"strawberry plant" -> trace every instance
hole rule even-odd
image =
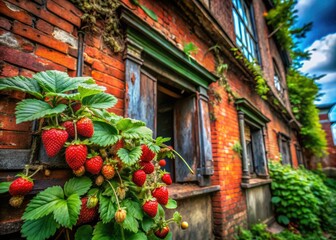
[[[165,163],[164,158],[174,158],[176,154],[185,162],[183,158],[171,147],[164,144],[169,138],[158,137],[153,139],[151,130],[147,128],[144,122],[119,116],[106,110],[116,105],[117,100],[114,96],[104,92],[105,88],[96,84],[91,77],[77,77],[71,78],[65,73],[57,71],[47,71],[35,74],[32,78],[18,77],[0,79],[0,90],[13,90],[25,92],[32,97],[19,102],[16,108],[16,122],[21,123],[26,121],[39,120],[43,119],[43,127],[41,131],[42,142],[48,156],[53,157],[65,148],[64,160],[73,171],[74,177],[67,181],[64,186],[52,186],[39,193],[31,199],[22,217],[24,222],[21,231],[22,235],[28,239],[41,240],[54,236],[59,239],[62,235],[67,239],[71,237],[70,230],[76,239],[138,239],[172,239],[172,234],[169,228],[169,224],[174,223],[181,224],[183,217],[176,211],[172,219],[165,220],[164,208],[173,209],[177,207],[176,201],[168,197],[168,191],[166,186],[172,183],[170,174],[160,169]],[[6,182],[0,184],[0,194],[8,191],[18,193],[11,200],[12,205],[19,206],[23,200],[22,195],[27,194],[33,187],[32,179],[23,177],[11,183]]]

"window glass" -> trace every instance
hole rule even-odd
[[[336,123],[334,123],[331,128],[332,132],[333,140],[335,146],[336,144]]]

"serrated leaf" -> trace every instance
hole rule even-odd
[[[146,144],[150,150],[156,153],[158,153],[160,150],[161,149],[160,146],[159,146],[156,144],[151,142]]]
[[[52,215],[48,215],[36,220],[28,220],[23,223],[21,230],[22,236],[27,238],[27,240],[42,240],[46,239],[55,234],[57,229],[59,228],[59,224],[54,220]]]
[[[153,11],[149,9],[143,5],[139,5],[147,15],[155,21],[158,21],[158,18],[154,11]]]
[[[0,185],[0,193],[4,193],[9,191],[9,186],[10,186],[12,182],[1,182]]]
[[[92,240],[120,240],[121,238],[119,231],[116,231],[115,225],[111,222],[107,224],[101,223],[103,222],[98,222],[95,227],[93,232],[93,236]]]
[[[179,226],[181,224],[182,218],[181,214],[179,212],[175,212],[173,215],[173,219]]]
[[[101,93],[93,95],[85,97],[84,97],[82,101],[82,105],[86,106],[90,108],[105,109],[113,107],[117,102],[117,98],[110,94],[106,93]]]
[[[271,202],[275,204],[279,203],[281,200],[281,198],[276,196],[274,197],[272,197]]]
[[[66,99],[71,100],[79,100],[80,98],[80,94],[78,92],[74,93],[58,93],[50,92],[45,94],[46,97],[55,97],[55,96]]]
[[[170,198],[168,199],[168,203],[164,206],[168,209],[176,209],[177,207],[177,202],[174,200]]]
[[[120,148],[117,153],[118,157],[122,160],[122,162],[128,165],[132,165],[136,163],[139,159],[142,153],[141,147],[140,146],[136,146],[138,147],[135,147],[131,150],[126,149],[124,148]]]
[[[79,216],[80,211],[81,207],[81,202],[80,198],[77,194],[73,194],[65,200],[62,200],[57,203],[56,208],[54,212],[54,219],[61,225],[67,228],[72,228],[76,223]]]
[[[80,96],[80,99],[82,99],[89,96],[97,94],[106,90],[107,89],[103,86],[100,86],[96,84],[87,84],[83,83],[78,86],[78,92]]]
[[[42,100],[43,96],[41,93],[41,89],[38,83],[35,79],[31,79],[21,76],[15,76],[17,77],[8,78],[4,78],[0,79],[0,90],[13,90],[25,92]]]
[[[156,216],[155,215],[155,219],[156,217],[160,217],[165,218],[165,212],[162,206],[161,205],[160,203],[158,206],[158,212]]]
[[[127,237],[127,240],[148,240],[148,239],[145,233],[141,232],[137,232],[139,233],[136,233],[132,235]]]
[[[75,240],[91,240],[92,238],[93,228],[89,225],[84,225],[80,227],[79,227],[76,232],[75,236]]]
[[[127,212],[126,218],[123,223],[123,228],[135,233],[138,232],[139,224],[135,217],[134,218],[132,212]]]
[[[133,217],[139,220],[142,220],[143,216],[143,212],[141,206],[138,202],[130,200],[131,199],[127,199],[122,202],[122,206],[126,207],[126,211],[131,213]]]
[[[63,112],[66,108],[67,106],[63,104],[60,104],[53,108],[46,102],[40,100],[34,99],[26,99],[18,103],[15,114],[16,114],[16,123],[18,124],[23,122],[30,121],[46,117],[55,114],[59,114]]]
[[[67,181],[64,186],[64,192],[66,196],[69,196],[73,194],[78,194],[76,195],[81,196],[85,194],[90,188],[92,184],[92,183],[91,179],[85,176],[81,177],[75,177]]]
[[[32,220],[40,218],[45,216],[51,213],[56,210],[57,210],[56,206],[60,201],[64,199],[64,195],[63,190],[60,186],[54,186],[48,188],[41,192],[36,195],[29,203],[22,218],[25,220]]]
[[[146,124],[143,122],[138,120],[127,118],[122,118],[116,125],[117,129],[123,131],[137,127],[145,126]]]
[[[118,131],[113,125],[103,122],[98,121],[94,121],[93,123],[94,125],[94,134],[90,140],[91,142],[100,146],[104,147],[115,144],[121,137],[122,136],[118,135]]]
[[[99,208],[100,218],[101,218],[103,223],[107,223],[114,219],[115,214],[116,210],[113,199],[110,197],[106,197],[102,195],[100,195],[99,200]]]
[[[36,79],[41,87],[45,92],[62,93],[69,92],[67,91],[75,90],[78,88],[79,84],[86,81],[84,78],[70,78],[67,74],[67,73],[55,70],[51,70],[49,71],[39,72],[33,76],[33,79]]]
[[[144,126],[140,126],[142,127],[136,127],[129,129],[126,130],[121,132],[122,137],[128,139],[152,139],[153,132],[152,131],[152,130]]]
[[[143,220],[141,222],[142,229],[146,232],[150,232],[149,231],[152,227],[154,223],[154,220],[152,218],[145,216],[144,216]]]

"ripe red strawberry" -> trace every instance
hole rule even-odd
[[[168,226],[165,226],[161,228],[156,230],[154,233],[158,238],[164,239],[166,237],[170,230]]]
[[[165,159],[161,159],[159,162],[159,166],[163,167],[166,166],[166,162]]]
[[[155,153],[149,149],[147,145],[143,145],[141,146],[142,150],[142,156],[141,154],[140,160],[145,161],[143,162],[148,162],[152,160],[153,160],[154,156],[155,158]]]
[[[158,201],[157,203],[156,199],[152,199],[154,200],[149,200],[144,203],[142,207],[143,211],[150,217],[152,217],[152,218],[156,216],[158,209]]]
[[[145,174],[144,170],[138,170],[133,173],[132,180],[136,185],[142,187],[146,180],[146,172]]]
[[[26,177],[20,177],[18,178],[12,182],[9,188],[9,191],[10,195],[15,196],[22,195],[20,196],[28,194],[33,188],[34,186],[34,184],[32,180]]]
[[[119,149],[124,147],[124,140],[122,139],[118,140],[111,148],[110,153],[112,154],[116,154]]]
[[[87,154],[87,146],[82,144],[75,144],[68,146],[65,151],[65,158],[67,163],[71,169],[76,170],[83,166],[86,160]]]
[[[91,222],[96,219],[96,218],[98,215],[98,206],[97,206],[93,208],[88,208],[87,205],[88,198],[86,197],[85,197],[81,199],[81,201],[82,203],[80,212],[79,217],[77,221],[77,225],[79,225]]]
[[[77,176],[79,177],[84,175],[85,173],[85,168],[86,167],[82,166],[76,170],[73,170],[73,173]]]
[[[150,174],[154,172],[155,168],[152,162],[148,162],[140,161],[139,163],[141,167],[142,165],[142,169],[146,174]]]
[[[69,137],[73,138],[75,137],[75,133],[74,122],[72,121],[67,121],[63,123],[62,126],[65,127],[66,130],[69,136]]]
[[[110,165],[106,164],[108,165],[104,165],[102,168],[102,171],[101,171],[104,177],[109,180],[113,178],[115,175],[115,170],[114,166]]]
[[[57,155],[62,148],[68,138],[68,134],[66,131],[61,129],[51,128],[52,129],[44,130],[43,129],[42,136],[42,141],[44,145],[48,157],[53,157]]]
[[[95,156],[91,158],[86,160],[85,165],[85,169],[92,174],[97,174],[101,171],[103,164],[103,159],[99,156]]]
[[[162,186],[162,187],[157,188],[152,192],[152,196],[156,198],[158,203],[163,204],[161,205],[166,205],[168,202],[168,192],[167,188]]]
[[[162,181],[168,185],[171,185],[172,184],[172,180],[170,174],[167,173],[163,175],[161,179]]]
[[[75,104],[71,104],[73,105],[71,106],[74,112],[77,112],[81,107],[82,106],[81,103],[73,103]]]
[[[94,130],[93,124],[92,120],[86,117],[85,117],[83,118],[82,118],[78,121],[77,121],[76,125],[78,134],[79,134],[84,137],[88,137],[89,138],[93,136]]]

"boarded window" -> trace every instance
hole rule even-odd
[[[292,162],[290,148],[290,138],[285,135],[281,133],[278,134],[279,149],[281,154],[282,160],[282,164],[288,164],[292,165]]]

